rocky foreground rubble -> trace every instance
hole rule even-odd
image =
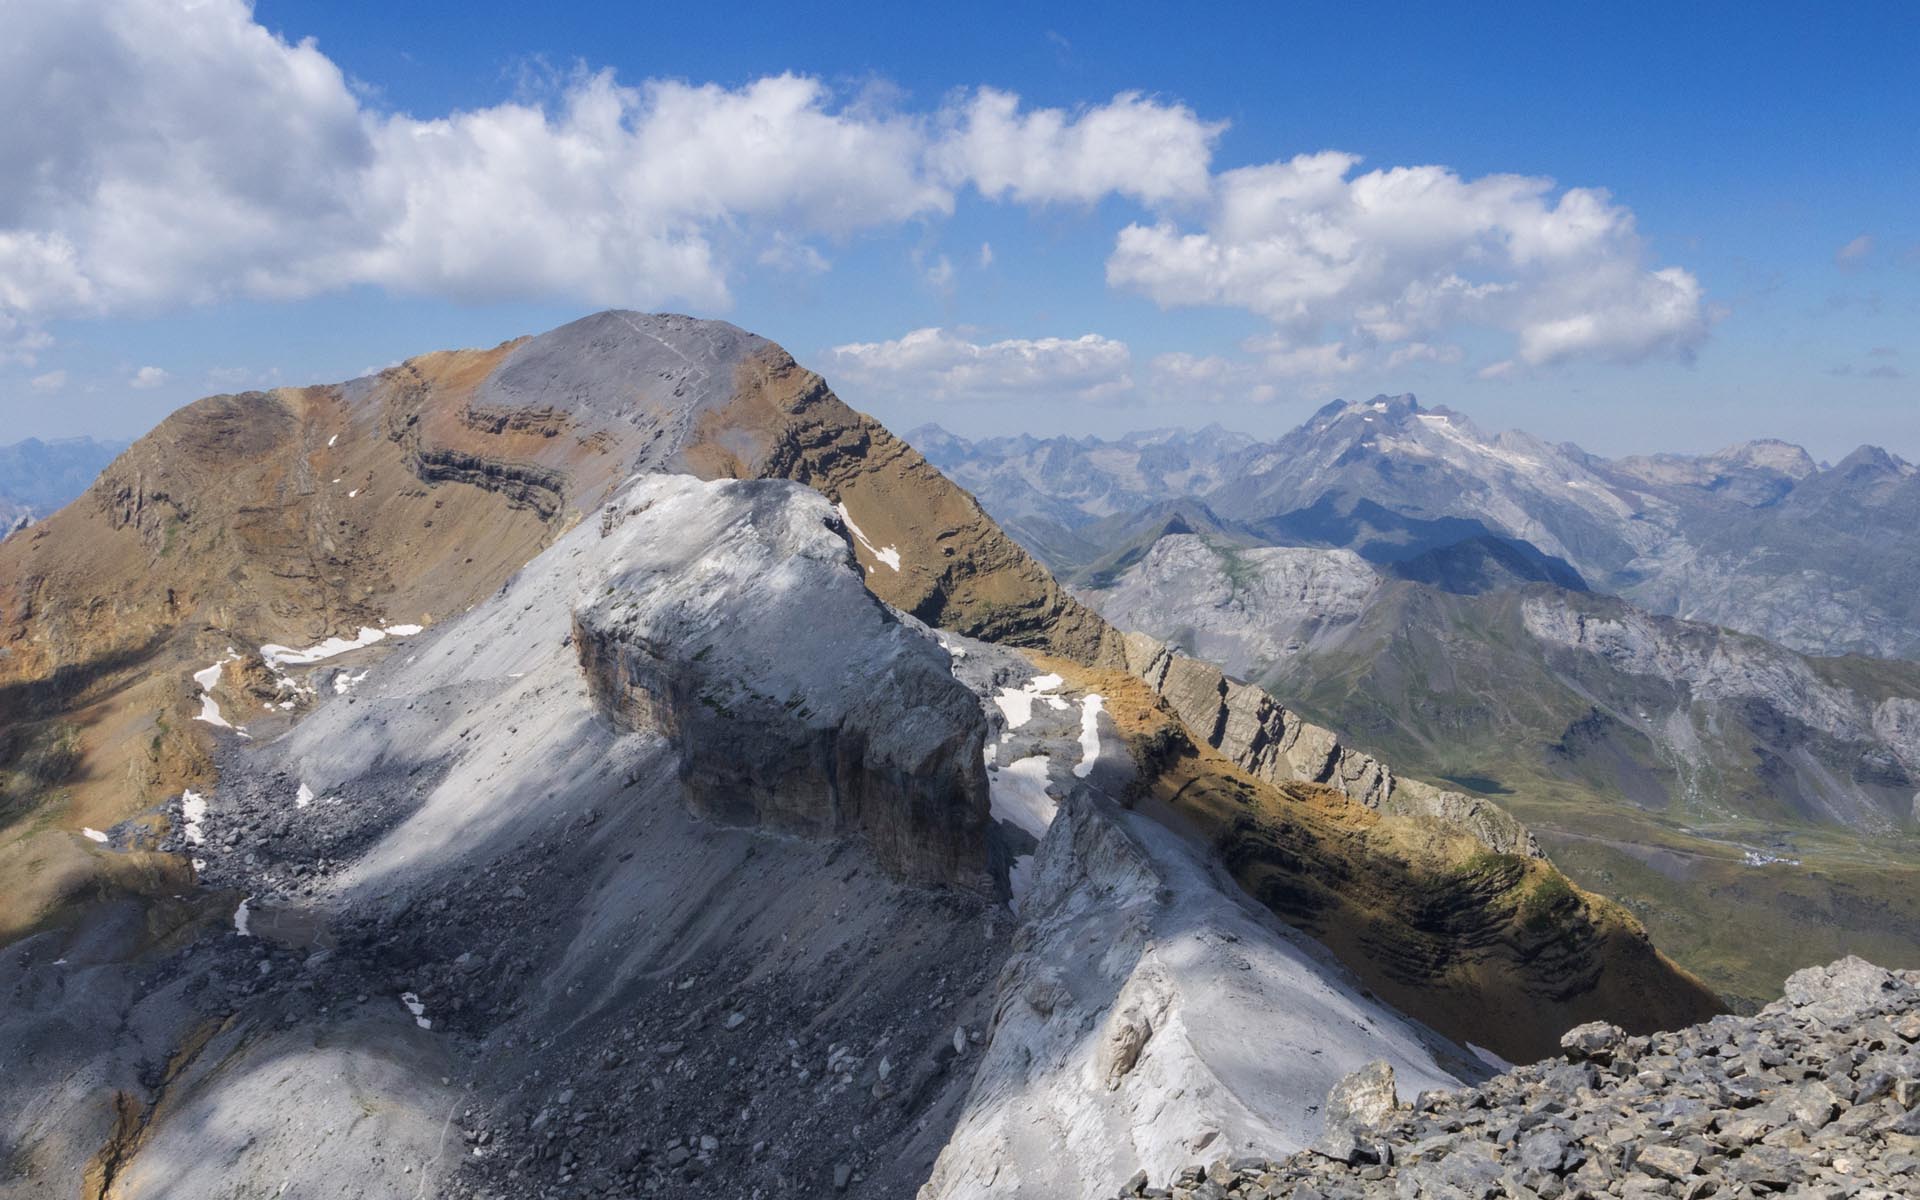
[[[1573,1200],[1589,1197],[1747,1198],[1774,1195],[1862,1200],[1920,1196],[1920,971],[1886,971],[1854,957],[1792,975],[1782,998],[1751,1017],[1725,1016],[1676,1032],[1633,1038],[1606,1024],[1583,1025],[1565,1035],[1564,1057],[1522,1067],[1466,1090],[1422,1093],[1410,1106],[1398,1103],[1391,1069],[1379,1063],[1343,1080],[1327,1098],[1327,1133],[1315,1147],[1277,1162],[1242,1158],[1186,1168],[1157,1188],[1141,1173],[1120,1189],[1120,1197],[1169,1197],[1173,1200],[1339,1200],[1371,1197]]]

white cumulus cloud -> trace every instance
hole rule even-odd
[[[1330,151],[1221,173],[1203,224],[1191,230],[1167,219],[1123,228],[1106,268],[1110,284],[1145,294],[1164,306],[1213,305],[1245,308],[1273,322],[1279,362],[1296,353],[1334,368],[1365,349],[1423,344],[1456,326],[1490,329],[1511,334],[1516,359],[1533,367],[1577,357],[1629,361],[1660,354],[1687,355],[1704,339],[1708,324],[1701,286],[1681,267],[1652,268],[1631,212],[1594,188],[1557,191],[1550,180],[1506,174],[1470,180],[1437,165],[1355,173],[1357,157]]]
[[[726,305],[729,255],[786,236],[792,248],[810,234],[836,236],[950,210],[953,185],[926,167],[928,119],[840,101],[822,82],[792,74],[762,78],[735,88],[660,80],[624,87],[608,72],[577,74],[547,104],[508,103],[426,119],[369,109],[314,42],[287,43],[260,26],[243,0],[108,0],[84,4],[29,0],[10,9],[0,48],[0,238],[0,323],[115,312],[232,297],[295,298],[361,283],[462,299],[556,297],[597,303]],[[805,268],[820,256],[801,247],[789,255]]]
[[[136,389],[148,390],[160,387],[169,381],[171,375],[165,370],[157,366],[148,365],[138,368],[130,378],[128,385]]]
[[[947,116],[950,128],[935,151],[935,158],[955,184],[970,182],[984,195],[1027,203],[1094,203],[1110,194],[1126,195],[1149,204],[1202,198],[1207,194],[1212,147],[1226,123],[1204,121],[1184,105],[1163,103],[1136,93],[1121,93],[1106,104],[1073,113],[1060,109],[1021,110],[1019,96],[992,88],[981,88]]]
[[[42,393],[53,393],[64,389],[68,381],[68,373],[63,369],[56,369],[32,377],[28,384],[33,390]]]
[[[1009,339],[981,344],[944,328],[924,328],[889,341],[843,344],[830,351],[829,375],[850,385],[850,390],[898,400],[985,401],[1024,399],[1039,400],[1098,400],[1123,396],[1133,389],[1130,351],[1125,343],[1093,333],[1074,338]]]

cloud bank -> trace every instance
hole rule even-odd
[[[1600,191],[1507,174],[1468,180],[1440,165],[1361,170],[1355,157],[1334,151],[1216,171],[1215,147],[1225,126],[1179,103],[1131,92],[1075,109],[1033,108],[998,88],[961,89],[928,110],[905,109],[877,92],[843,96],[813,77],[783,73],[733,87],[665,80],[625,84],[608,71],[578,71],[544,98],[423,117],[372,106],[313,41],[289,42],[261,26],[244,0],[26,0],[10,7],[0,67],[0,359],[31,363],[51,319],[156,311],[231,298],[290,300],[357,286],[467,301],[514,299],[726,310],[746,270],[830,271],[818,243],[944,219],[962,202],[1090,209],[1115,199],[1136,208],[1104,264],[1109,285],[1165,305],[1244,308],[1272,324],[1256,352],[1273,375],[1340,374],[1361,364],[1457,360],[1460,331],[1494,331],[1510,346],[1498,368],[1690,354],[1708,330],[1701,285],[1686,269],[1654,265],[1631,212]],[[878,346],[946,359],[932,386],[997,379],[1044,362],[1083,371],[1111,349],[1055,339],[976,346],[924,330]],[[924,268],[936,289],[953,278],[944,255]]]
[[[1688,355],[1705,339],[1707,321],[1700,283],[1681,267],[1653,269],[1630,212],[1596,189],[1555,190],[1551,180],[1503,174],[1468,180],[1438,165],[1355,173],[1357,157],[1329,151],[1220,174],[1203,224],[1190,230],[1170,220],[1124,227],[1106,269],[1110,284],[1139,292],[1166,306],[1216,305],[1244,308],[1272,321],[1274,333],[1264,344],[1270,356],[1338,373],[1367,351],[1438,353],[1429,340],[1463,326],[1510,333],[1517,361],[1536,367],[1578,357],[1632,361],[1659,354]]]

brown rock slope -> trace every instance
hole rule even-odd
[[[725,324],[610,311],[489,350],[437,352],[347,384],[208,398],[180,410],[118,459],[86,495],[29,532],[0,544],[0,877],[14,901],[0,915],[0,938],[34,925],[61,899],[109,886],[176,889],[178,868],[152,856],[104,851],[85,838],[211,777],[210,727],[192,720],[200,705],[189,673],[237,651],[215,694],[229,720],[263,734],[284,721],[256,648],[269,643],[303,646],[368,625],[430,624],[486,595],[632,473],[654,470],[801,480],[844,506],[871,588],[886,601],[940,626],[1093,661],[1118,659],[1119,639],[915,452],[842,402],[777,346]]]

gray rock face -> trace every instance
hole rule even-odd
[[[1832,1025],[1851,1020],[1909,992],[1911,981],[1906,977],[1876,966],[1857,957],[1850,956],[1823,967],[1806,968],[1789,977],[1784,986],[1784,1000],[1804,1019]]]
[[[573,612],[573,640],[595,700],[622,728],[663,732],[678,752],[681,776],[695,810],[713,819],[815,836],[861,835],[885,865],[909,878],[988,889],[986,781],[981,759],[986,727],[977,701],[949,672],[947,654],[933,641],[901,624],[859,582],[843,524],[825,498],[774,482],[705,484],[669,477],[642,481],[615,498],[603,512],[599,528],[619,566],[605,576],[601,591]],[[739,620],[740,613],[775,611],[804,595],[809,637],[798,644],[788,623]]]
[[[594,425],[618,421],[639,425],[671,412],[671,426],[659,439],[675,450],[703,414],[729,401],[735,390],[734,371],[747,356],[771,347],[768,341],[724,322],[610,309],[533,337],[514,349],[476,394],[471,420],[548,410]]]
[[[1178,653],[1146,634],[1134,633],[1126,637],[1127,668],[1164,699],[1192,733],[1259,778],[1274,782],[1302,781],[1332,785],[1352,800],[1386,812],[1430,818],[1471,834],[1496,852],[1543,856],[1530,831],[1491,801],[1396,777],[1387,766],[1371,756],[1343,745],[1332,731],[1303,720],[1263,690],[1228,678],[1219,668]]]
[[[1329,1091],[1325,1106],[1325,1116],[1329,1128],[1369,1128],[1385,1122],[1399,1106],[1394,1073],[1391,1063],[1379,1060],[1344,1078]]]
[[[1592,1060],[1604,1063],[1610,1060],[1614,1051],[1624,1042],[1627,1036],[1620,1027],[1604,1022],[1590,1022],[1568,1030],[1559,1043],[1570,1059],[1575,1061]]]
[[[1287,930],[1232,883],[1201,849],[1143,813],[1121,807],[1100,787],[1098,770],[1083,778],[1065,770],[1049,776],[1059,804],[1036,850],[1013,949],[1000,977],[998,999],[966,1102],[920,1198],[927,1200],[1091,1196],[1144,1163],[1156,1177],[1199,1154],[1235,1154],[1270,1145],[1305,1148],[1323,1132],[1317,1101],[1344,1076],[1380,1059],[1414,1088],[1447,1087],[1485,1071],[1471,1056],[1379,1004],[1309,940]],[[1036,705],[1033,717],[996,737],[1000,777],[1018,773],[1013,754],[1075,753],[1079,705],[1057,710]],[[970,643],[960,668],[971,678],[1004,652]],[[1021,666],[1001,686],[1018,687],[1032,671]]]
[[[1774,1193],[1890,1200],[1920,1193],[1920,973],[1884,971],[1856,958],[1795,974],[1784,999],[1751,1018],[1722,1017],[1689,1029],[1646,1037],[1616,1037],[1618,1031],[1584,1026],[1569,1033],[1569,1061],[1535,1063],[1461,1091],[1422,1094],[1411,1108],[1370,1123],[1351,1119],[1356,1095],[1375,1113],[1384,1094],[1376,1079],[1339,1088],[1329,1102],[1329,1125],[1345,1130],[1371,1124],[1366,1136],[1341,1139],[1347,1154],[1248,1155],[1182,1168],[1158,1188],[1136,1174],[1118,1195],[1179,1198],[1494,1196],[1750,1197]],[[1592,1057],[1602,1041],[1608,1056]]]
[[[1361,615],[1383,580],[1371,566],[1351,551],[1284,547],[1234,548],[1223,543],[1212,544],[1198,535],[1171,535],[1155,541],[1144,557],[1117,577],[1111,586],[1084,595],[1116,627],[1175,638],[1194,656],[1243,673],[1256,665],[1266,667],[1323,640],[1331,640]]]

